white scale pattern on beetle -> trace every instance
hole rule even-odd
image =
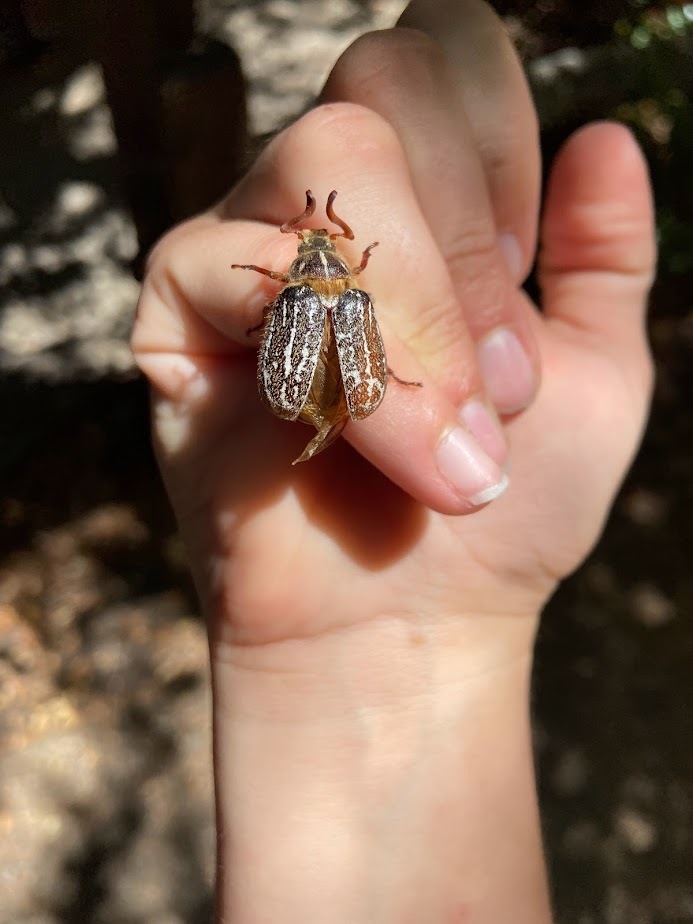
[[[275,304],[263,344],[261,362],[263,391],[270,406],[281,416],[290,419],[296,419],[306,400],[317,363],[326,317],[326,312],[317,295],[306,285],[289,287],[281,292]]]
[[[332,315],[332,320],[348,406],[351,416],[358,419],[367,416],[375,410],[384,396],[387,373],[382,342],[370,299],[367,294],[359,290],[348,290],[342,297]]]

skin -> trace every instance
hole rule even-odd
[[[319,106],[275,138],[242,181],[217,208],[171,231],[152,253],[131,344],[152,385],[154,434],[163,474],[185,538],[209,629],[214,695],[215,766],[219,841],[218,921],[348,924],[549,923],[551,915],[538,821],[530,740],[528,690],[538,613],[559,582],[583,560],[596,538],[643,429],[653,374],[643,322],[655,257],[652,205],[645,163],[630,133],[613,123],[587,125],[569,140],[552,167],[539,227],[539,157],[535,116],[515,53],[489,6],[467,2],[411,4],[400,28],[360,38],[336,63]],[[357,235],[343,250],[355,266],[365,243],[381,242],[360,282],[374,297],[390,364],[403,378],[423,381],[421,390],[391,385],[377,414],[345,430],[345,438],[305,465],[290,466],[310,434],[306,427],[276,420],[261,407],[255,385],[255,351],[245,335],[278,287],[266,277],[229,269],[233,261],[286,270],[297,246],[277,226],[302,211],[308,187],[322,206],[331,188],[341,191],[336,204]],[[487,506],[476,506],[439,471],[436,449],[469,398],[493,405],[478,361],[485,336],[501,327],[514,331],[526,354],[531,380],[513,378],[497,403],[503,435],[485,442],[490,456],[511,473],[508,490]],[[539,242],[541,315],[519,289]]]

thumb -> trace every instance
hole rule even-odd
[[[649,381],[650,363],[644,326],[648,293],[653,279],[656,257],[653,205],[647,168],[642,152],[630,132],[619,124],[602,122],[589,125],[574,134],[558,154],[550,177],[542,226],[542,246],[539,261],[539,280],[542,290],[545,313],[550,322],[571,326],[573,333],[590,341],[597,350],[612,353],[617,362],[644,382]]]

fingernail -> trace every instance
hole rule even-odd
[[[486,393],[498,411],[503,414],[515,413],[528,405],[534,396],[535,388],[535,377],[533,368],[525,351],[515,334],[507,328],[498,328],[481,340],[478,346],[477,356],[480,370]]]
[[[512,278],[518,282],[522,280],[524,273],[524,257],[518,241],[514,234],[510,232],[504,232],[498,235],[498,244]]]
[[[505,464],[507,457],[507,444],[499,421],[496,415],[480,399],[472,399],[461,408],[459,415],[462,421],[488,455],[501,467]]]
[[[507,477],[496,462],[485,452],[473,436],[462,427],[456,427],[447,433],[438,445],[437,454],[437,462],[440,473],[452,486],[461,495],[475,506],[480,506],[498,497],[508,485]]]

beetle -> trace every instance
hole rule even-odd
[[[338,191],[333,190],[327,199],[326,212],[328,219],[342,230],[330,234],[326,229],[300,230],[296,227],[315,213],[316,199],[307,189],[305,212],[281,225],[280,232],[296,234],[299,239],[298,253],[285,274],[254,265],[232,264],[233,269],[251,270],[285,283],[276,298],[266,306],[261,323],[247,332],[263,329],[258,359],[258,388],[263,403],[278,417],[288,420],[300,420],[315,426],[317,433],[293,464],[306,461],[329,446],[340,434],[349,420],[361,420],[373,413],[383,400],[389,374],[403,385],[421,386],[419,382],[402,382],[388,367],[384,347],[370,296],[356,286],[356,278],[367,266],[371,252],[379,243],[375,241],[363,251],[361,264],[351,269],[333,242],[338,238],[355,239],[350,226],[335,214],[333,206]]]

